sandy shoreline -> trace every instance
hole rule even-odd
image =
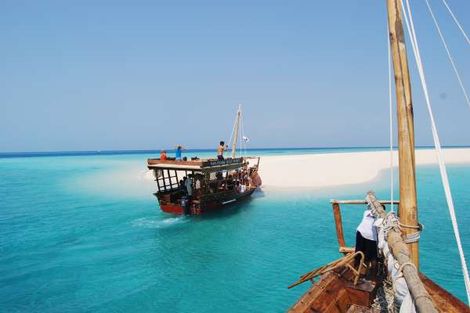
[[[342,153],[320,154],[298,155],[278,156],[265,156],[261,158],[260,169],[260,174],[263,180],[263,186],[280,188],[305,187],[310,188],[327,187],[363,183],[372,180],[377,177],[380,171],[389,168],[390,162],[390,153],[387,151],[380,151],[376,152],[362,152]],[[453,149],[444,149],[444,156],[446,164],[470,164],[470,148],[457,148]],[[437,164],[437,158],[434,150],[416,150],[416,166]],[[395,151],[394,156],[394,166],[398,165],[397,154]]]

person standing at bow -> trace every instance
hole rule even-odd
[[[355,251],[357,252],[361,251],[364,255],[364,261],[366,264],[370,263],[371,269],[371,274],[377,271],[378,250],[377,245],[377,229],[375,225],[374,226],[375,219],[369,207],[363,212],[363,217],[360,223],[357,228],[356,235],[356,244]],[[356,265],[359,261],[359,256],[356,256]]]
[[[220,141],[219,146],[217,148],[217,156],[218,160],[224,160],[224,156],[223,155],[225,150],[228,149],[228,146],[224,144],[226,143],[224,141]]]

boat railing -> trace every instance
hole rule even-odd
[[[403,239],[401,230],[396,227],[391,227],[384,239],[390,247],[390,251],[399,266],[409,291],[419,313],[424,312],[437,312],[431,297],[425,288],[420,278],[418,269],[411,263],[409,251],[406,244]],[[340,248],[340,253],[343,250],[353,249],[346,247],[342,224],[342,220],[340,208],[340,204],[356,204],[368,205],[376,217],[386,220],[387,214],[384,209],[384,204],[391,204],[392,202],[388,200],[377,200],[373,191],[369,191],[365,200],[330,200],[334,213],[337,237]],[[393,201],[393,204],[399,205],[399,201]]]
[[[365,264],[365,257],[363,252],[360,251],[356,252],[352,252],[336,260],[318,268],[303,275],[295,282],[287,287],[290,289],[307,281],[311,281],[313,282],[315,278],[324,274],[335,270],[343,267],[347,267],[350,271],[351,270],[354,276],[354,285],[358,285],[357,284],[361,275],[361,271]],[[358,258],[359,262],[355,262]],[[354,264],[357,263],[357,265]]]
[[[345,240],[342,219],[341,209],[340,205],[344,204],[345,205],[366,205],[368,204],[366,200],[339,200],[333,199],[329,201],[331,202],[334,215],[336,231],[339,248],[339,253],[347,254],[354,251],[354,247],[348,247]],[[389,200],[377,200],[382,204],[391,204],[392,202]],[[394,205],[399,205],[399,201],[393,201]]]

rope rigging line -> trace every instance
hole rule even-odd
[[[388,21],[387,23],[387,29],[388,65],[388,79],[389,113],[389,133],[390,155],[390,200],[391,212],[394,212],[394,172],[393,149],[393,112],[392,89],[392,73],[391,50],[389,36],[390,31],[389,30]]]
[[[470,304],[470,280],[464,252],[462,247],[460,234],[449,182],[445,163],[443,158],[443,154],[431,104],[426,79],[424,73],[424,69],[420,53],[412,16],[411,8],[409,4],[409,0],[406,0],[406,10],[402,0],[401,3],[404,14],[406,25],[410,38],[417,67],[426,103],[431,123],[431,127],[435,148],[439,166],[442,182],[451,219],[454,233],[459,253],[464,280],[468,301]]]
[[[246,156],[247,154],[247,140],[244,138],[248,138],[245,135],[244,124],[243,115],[243,111],[241,111],[240,122],[241,136],[241,140],[240,142],[242,150],[243,156]]]
[[[447,9],[452,17],[454,21],[462,33],[466,40],[469,45],[470,45],[470,40],[463,28],[450,8],[446,1],[447,0],[442,0]]]
[[[234,138],[235,128],[237,117],[236,117],[234,122],[230,137],[230,138],[228,142],[228,145],[229,143],[232,147],[232,139]]]
[[[241,156],[245,156],[245,147],[243,137],[244,137],[243,124],[243,114],[240,107],[240,127],[239,125],[240,131],[239,140]]]
[[[467,103],[470,109],[470,99],[467,92],[465,88],[462,80],[449,49],[440,27],[435,16],[431,7],[428,0],[425,0],[427,6],[435,25],[441,40],[443,44],[450,62],[454,71],[465,98]]]
[[[232,149],[233,145],[232,139],[234,139],[236,135],[235,132],[236,125],[237,123],[238,115],[238,111],[237,109],[237,114],[236,114],[232,130],[229,141],[228,140],[228,144],[230,144],[230,149]]]

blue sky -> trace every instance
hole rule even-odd
[[[168,148],[179,142],[189,148],[213,148],[220,139],[229,139],[237,103],[244,104],[245,128],[252,147],[388,146],[388,111],[385,1],[258,1],[178,1],[12,1],[0,0],[0,151],[100,150],[119,149],[151,149]],[[470,145],[470,109],[465,102],[423,1],[412,0],[417,30],[437,121],[443,145]],[[440,0],[430,0],[438,16],[466,85],[470,89],[470,49],[447,13]],[[414,63],[412,63],[417,145],[432,145],[429,123]],[[470,1],[447,0],[466,30],[470,32]]]

